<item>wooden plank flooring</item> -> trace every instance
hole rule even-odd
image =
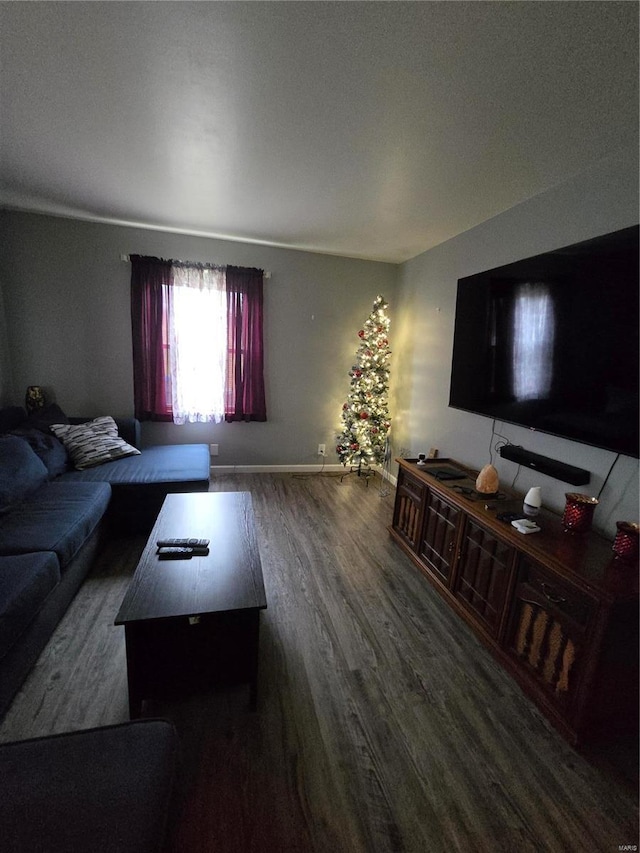
[[[638,843],[637,788],[618,774],[608,754],[580,755],[556,733],[388,537],[394,495],[380,496],[378,479],[368,485],[356,477],[274,475],[229,475],[215,478],[211,490],[252,492],[268,603],[261,625],[259,712],[247,710],[248,691],[243,688],[147,707],[148,715],[172,718],[181,737],[182,761],[168,847],[170,853],[222,851],[229,853],[325,853],[438,853],[442,851],[553,851],[558,853],[616,851],[619,845]],[[127,720],[127,699],[123,630],[112,623],[144,543],[142,539],[112,541],[78,595],[0,727],[1,742]],[[637,765],[637,753],[623,755],[630,776]]]

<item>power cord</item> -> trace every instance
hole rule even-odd
[[[309,471],[301,473],[292,472],[291,475],[292,478],[306,479],[310,477],[322,476],[326,476],[324,471],[325,467],[327,454],[325,449],[325,452],[321,454],[317,454],[322,457],[322,461],[320,469],[315,471]]]
[[[510,488],[513,489],[520,473],[521,471],[521,465],[518,465],[518,467]]]
[[[618,453],[610,467],[608,472],[600,489],[598,493],[597,498],[599,500],[602,493],[613,470],[617,462],[620,457],[620,453]]]
[[[493,454],[494,452],[498,453],[501,447],[511,444],[511,441],[505,436],[497,432],[496,431],[496,419],[494,418],[492,422],[492,427],[489,450],[490,464],[493,464]],[[503,440],[494,442],[494,438],[504,439]]]

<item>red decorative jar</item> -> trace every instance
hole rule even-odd
[[[616,522],[617,532],[612,548],[616,556],[622,561],[632,563],[637,563],[639,555],[639,537],[640,525],[636,523],[623,521]]]
[[[599,503],[598,499],[587,495],[576,493],[566,493],[566,503],[563,518],[563,525],[566,532],[581,534],[588,532],[591,526],[594,512],[596,507]]]

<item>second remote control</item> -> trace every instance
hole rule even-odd
[[[164,547],[186,547],[194,549],[202,549],[207,547],[209,543],[209,539],[183,538],[175,538],[173,539],[165,539],[157,541],[157,545],[159,548]]]
[[[193,549],[186,547],[175,547],[166,546],[162,547],[159,547],[157,552],[159,557],[167,559],[191,559],[193,555]]]

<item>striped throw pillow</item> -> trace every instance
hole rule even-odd
[[[87,468],[94,467],[119,458],[140,454],[139,450],[126,442],[118,436],[117,426],[113,418],[109,416],[101,416],[87,423],[75,425],[65,424],[51,424],[50,429],[58,439],[62,441],[76,469],[81,470]]]

